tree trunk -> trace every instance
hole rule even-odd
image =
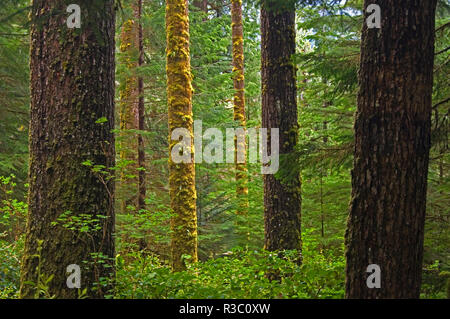
[[[352,174],[352,197],[346,237],[347,253],[346,298],[418,298],[420,294],[427,181],[430,144],[431,110],[431,98],[433,82],[434,42],[434,27],[436,0],[421,1],[417,0],[365,0],[365,8],[372,3],[380,5],[382,17],[381,29],[369,29],[364,23],[362,35],[360,72],[359,77],[360,88],[355,125],[355,135],[354,166]],[[367,281],[370,274],[365,271],[370,264],[377,264],[381,269],[381,288],[368,288]]]
[[[145,164],[145,147],[143,138],[142,134],[138,134],[138,164],[139,170],[138,177],[138,211],[145,208],[146,186],[145,175],[146,177]],[[143,79],[140,75],[138,78],[138,91],[139,95],[138,106],[138,130],[142,131],[145,129],[144,120],[145,113],[144,94],[144,86]],[[139,25],[138,30],[138,44],[139,52],[138,65],[139,67],[143,66],[144,62],[143,30],[141,21],[142,13],[142,0],[138,0],[137,14],[136,14]]]
[[[193,127],[192,104],[192,80],[190,64],[188,0],[166,0],[167,63],[167,87],[169,122],[169,154],[171,154],[173,148],[179,141],[171,140],[170,135],[175,128],[186,128],[190,133],[192,141],[190,147],[193,151]],[[191,256],[190,261],[197,261],[197,227],[196,204],[195,175],[194,156],[192,150],[190,163],[175,163],[170,155],[169,155],[169,181],[170,187],[171,207],[174,215],[171,220],[172,234],[172,266],[174,271],[179,271],[185,269],[183,255]]]
[[[279,128],[280,140],[280,156],[286,156],[292,153],[298,140],[296,69],[291,56],[295,53],[295,10],[293,5],[284,6],[273,0],[267,0],[262,3],[261,16],[262,49],[262,127],[267,128]],[[265,243],[265,248],[269,250],[301,249],[301,227],[300,220],[301,212],[300,175],[295,176],[288,181],[281,181],[273,175],[264,175]],[[280,166],[280,170],[291,168]]]
[[[46,0],[36,1],[32,4],[31,45],[31,96],[29,209],[24,256],[22,265],[20,294],[23,299],[37,297],[34,285],[28,282],[38,283],[39,272],[43,277],[54,276],[48,285],[48,292],[58,298],[77,298],[77,289],[69,289],[66,283],[68,276],[65,269],[72,264],[81,266],[81,289],[87,288],[89,297],[103,297],[108,288],[101,285],[93,290],[93,284],[104,278],[113,276],[114,252],[113,234],[114,230],[114,179],[100,173],[93,172],[91,165],[104,165],[105,171],[114,166],[115,155],[113,130],[114,126],[114,33],[115,19],[114,4],[112,0],[99,2],[81,1],[81,29],[69,29],[65,22],[67,17],[65,3]],[[111,267],[103,267],[102,261]],[[80,218],[84,223],[76,222]],[[38,242],[42,241],[40,250]]]
[[[144,110],[143,81],[142,77],[136,75],[136,69],[143,64],[143,50],[142,27],[140,22],[142,7],[142,0],[136,0],[131,6],[133,10],[134,18],[126,21],[122,27],[120,51],[122,52],[121,59],[127,69],[123,87],[120,92],[120,113],[121,147],[120,156],[122,160],[131,161],[133,162],[122,176],[122,212],[125,213],[129,205],[135,206],[138,212],[141,209],[145,209],[145,197],[146,193],[145,176],[145,153],[143,139],[142,135],[128,130],[144,130]],[[135,178],[126,177],[127,175],[137,176]]]
[[[235,94],[234,92],[234,120],[242,129],[246,129],[245,104],[244,57],[243,34],[242,2],[241,0],[231,0],[232,7],[231,11],[232,19],[232,32],[233,54],[233,77]],[[238,145],[239,140],[235,137],[235,159],[236,179],[237,187],[236,192],[238,205],[237,214],[244,216],[248,214],[248,181],[246,161],[246,145],[245,140]],[[241,156],[245,161],[242,163],[238,163],[238,160]]]

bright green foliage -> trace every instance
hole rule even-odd
[[[28,29],[26,25],[29,1],[23,0],[4,0],[0,7],[0,175],[16,174],[20,181],[25,181],[27,173],[28,145],[28,139],[29,79],[28,63],[29,47]],[[17,190],[23,196],[25,189],[20,184]]]
[[[27,174],[28,142],[28,117],[29,100],[28,69],[28,31],[26,26],[28,1],[20,0],[21,1],[5,0],[0,7],[0,257],[0,298],[11,298],[18,297],[20,270],[20,260],[22,255],[24,239],[23,233],[27,209],[27,205],[23,201],[27,188],[25,184]]]
[[[6,298],[17,297],[19,285],[20,273],[20,260],[22,255],[24,240],[24,229],[27,210],[27,205],[19,200],[15,199],[13,194],[16,186],[15,179],[15,175],[8,177],[0,176],[0,266],[0,298]]]
[[[211,298],[236,298],[240,299],[257,298],[342,298],[344,293],[344,259],[316,251],[317,243],[305,239],[304,246],[304,262],[302,266],[298,266],[295,262],[295,252],[288,251],[284,253],[287,258],[279,258],[276,253],[258,250],[250,250],[236,249],[218,258],[189,265],[188,270],[176,273],[171,273],[170,268],[162,263],[155,257],[144,257],[138,254],[131,256],[118,256],[117,261],[117,276],[116,298]],[[280,281],[270,281],[266,275],[276,270],[280,276]],[[130,257],[131,261],[125,262]]]

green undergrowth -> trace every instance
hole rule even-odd
[[[117,277],[115,298],[146,298],[171,299],[194,298],[203,299],[214,298],[245,299],[260,298],[264,299],[287,298],[344,298],[344,261],[343,256],[334,256],[324,253],[316,253],[313,242],[306,241],[303,245],[303,262],[301,266],[295,263],[296,251],[286,251],[282,254],[259,250],[249,250],[238,248],[224,254],[220,257],[203,262],[189,264],[186,271],[174,273],[167,264],[162,263],[155,256],[144,256],[138,253],[117,257]],[[270,274],[276,274],[276,280],[269,280]]]

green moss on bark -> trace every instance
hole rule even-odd
[[[103,297],[106,288],[93,290],[93,283],[98,281],[100,277],[111,277],[115,269],[102,267],[92,259],[92,253],[100,253],[109,258],[114,258],[114,212],[113,207],[114,185],[111,180],[103,180],[88,167],[81,164],[87,160],[108,167],[114,166],[114,137],[112,131],[114,123],[114,18],[113,0],[84,2],[82,6],[84,17],[82,28],[70,30],[61,22],[65,16],[64,3],[49,1],[34,1],[32,6],[31,55],[30,183],[29,198],[29,211],[27,223],[25,249],[22,265],[20,294],[22,298],[33,298],[35,288],[26,282],[37,282],[37,241],[42,239],[41,262],[41,274],[54,276],[49,285],[49,293],[59,298],[77,298],[77,289],[69,289],[66,284],[67,276],[66,269],[69,264],[76,264],[82,267],[82,288],[87,288],[89,297]],[[86,214],[94,219],[101,215],[107,216],[98,229],[89,233],[80,233],[54,223],[61,214],[69,211],[75,216]],[[94,122],[103,117],[109,121],[101,125]]]
[[[166,0],[167,64],[167,88],[169,123],[169,134],[176,128],[187,128],[193,141],[192,92],[192,79],[190,67],[188,1],[185,0]],[[187,255],[191,256],[190,261],[197,262],[197,224],[194,155],[193,143],[191,143],[191,163],[176,164],[169,157],[169,176],[171,207],[174,215],[171,221],[171,225],[173,233],[171,246],[173,271],[185,270],[185,263],[182,256]],[[169,136],[169,155],[172,149],[178,142],[170,140]]]

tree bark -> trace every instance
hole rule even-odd
[[[122,160],[132,161],[133,163],[122,177],[122,212],[125,213],[129,205],[135,206],[138,212],[141,209],[145,209],[146,186],[145,181],[145,152],[142,134],[137,134],[128,130],[144,130],[144,108],[143,81],[142,77],[136,75],[136,69],[143,65],[143,41],[142,26],[140,22],[142,9],[142,0],[136,0],[131,6],[133,11],[133,18],[126,21],[122,27],[120,51],[122,63],[126,65],[127,69],[123,87],[120,92],[120,113],[121,147],[120,156]],[[136,176],[136,178],[124,177],[128,175]]]
[[[68,15],[64,3],[46,0],[35,0],[32,5],[31,18],[31,93],[29,214],[27,224],[25,247],[22,265],[20,294],[23,299],[36,297],[35,286],[28,282],[38,283],[38,273],[45,276],[54,276],[48,285],[48,292],[58,298],[77,298],[77,289],[69,289],[66,284],[67,277],[66,268],[73,263],[81,267],[81,289],[87,288],[89,297],[103,297],[109,286],[98,285],[94,290],[93,285],[103,278],[111,278],[114,273],[114,207],[114,179],[94,171],[86,162],[104,166],[104,172],[114,166],[115,155],[113,130],[114,126],[114,38],[115,16],[113,1],[80,1],[82,24],[80,29],[69,29],[65,22]],[[88,230],[80,228],[87,223],[76,223],[77,218],[90,221]],[[69,230],[68,223],[75,229]],[[37,248],[42,240],[41,249]]]
[[[240,128],[246,129],[245,104],[245,88],[244,65],[243,27],[242,6],[242,0],[231,0],[232,8],[231,7],[232,22],[232,32],[233,54],[233,78],[235,94],[234,95],[234,121],[238,124]],[[242,143],[238,144],[239,140],[235,137],[235,176],[237,185],[236,194],[238,205],[237,214],[245,216],[248,212],[248,181],[246,161],[246,156],[247,156],[245,139]],[[238,163],[238,160],[241,156],[245,161],[242,163]]]
[[[169,153],[170,155],[173,147],[180,141],[171,140],[170,135],[175,128],[186,128],[191,134],[191,159],[189,163],[176,163],[169,154],[169,181],[171,202],[171,207],[174,215],[171,220],[172,234],[172,267],[175,272],[185,269],[185,262],[182,255],[191,255],[190,261],[197,261],[197,226],[196,203],[195,174],[193,143],[192,89],[192,80],[190,62],[188,0],[166,0],[167,63],[167,87],[169,122]]]
[[[418,298],[420,294],[428,166],[429,160],[431,116],[431,100],[433,81],[435,0],[420,1],[416,0],[365,0],[365,9],[370,4],[378,4],[381,8],[382,20],[380,29],[368,29],[366,22],[362,30],[361,59],[359,79],[360,87],[355,125],[354,167],[352,173],[352,197],[346,237],[347,252],[346,298]],[[377,264],[381,269],[381,288],[368,288],[366,268],[371,264]]]
[[[145,154],[145,147],[144,140],[142,134],[138,134],[138,166],[140,170],[138,174],[139,178],[138,183],[138,211],[145,208],[146,187]],[[145,124],[144,118],[145,114],[144,93],[144,87],[143,78],[140,76],[138,76],[138,91],[139,95],[138,106],[138,130],[143,131],[145,128]],[[138,0],[137,20],[139,24],[138,31],[138,42],[139,52],[138,65],[139,67],[143,66],[144,62],[143,28],[141,23],[142,11],[143,7],[142,4],[142,0]]]
[[[294,151],[298,138],[296,71],[292,56],[295,52],[295,9],[293,5],[282,5],[273,0],[266,0],[262,2],[261,15],[262,53],[262,127],[268,128],[269,133],[271,128],[279,128],[280,140],[280,156],[288,156]],[[288,181],[281,181],[273,175],[264,175],[265,247],[269,250],[301,249],[301,210],[300,175],[295,176]],[[280,166],[280,170],[289,168]],[[271,152],[269,144],[268,151]]]

